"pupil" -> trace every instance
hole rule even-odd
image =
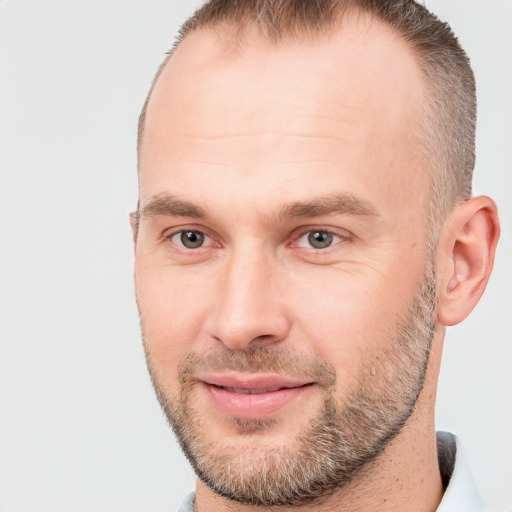
[[[184,246],[188,248],[195,248],[199,247],[203,244],[204,240],[204,236],[202,233],[193,231],[186,231],[181,234],[181,240]]]
[[[320,249],[326,248],[332,244],[333,236],[332,234],[325,232],[317,231],[315,232],[311,232],[308,237],[308,240],[312,247]]]

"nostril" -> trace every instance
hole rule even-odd
[[[263,334],[265,335],[260,335],[255,338],[255,340],[259,340],[263,341],[275,338],[275,336],[271,334]]]

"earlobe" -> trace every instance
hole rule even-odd
[[[492,270],[495,252],[500,230],[496,205],[493,200],[485,196],[478,196],[468,200],[456,208],[443,227],[440,235],[438,249],[438,268],[444,270],[439,274],[438,291],[438,321],[445,326],[455,325],[465,319],[477,304],[486,286]]]

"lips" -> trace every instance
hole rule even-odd
[[[245,419],[262,419],[270,416],[301,398],[312,386],[312,382],[277,376],[260,376],[226,375],[209,375],[201,378],[200,382],[215,408],[225,415]]]
[[[246,394],[260,394],[278,391],[281,389],[287,389],[278,387],[272,388],[249,389],[240,388],[226,387],[225,387],[221,387],[221,388],[233,393]]]

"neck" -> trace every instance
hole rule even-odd
[[[357,478],[349,484],[340,488],[328,496],[322,498],[316,502],[295,506],[272,507],[273,512],[374,512],[434,512],[437,508],[444,492],[439,471],[434,423],[434,411],[437,377],[442,346],[442,336],[437,335],[432,347],[425,383],[415,410],[402,430],[389,444],[380,456]],[[198,481],[196,489],[196,512],[261,512],[268,508],[240,504],[225,499],[217,495],[202,482]]]

